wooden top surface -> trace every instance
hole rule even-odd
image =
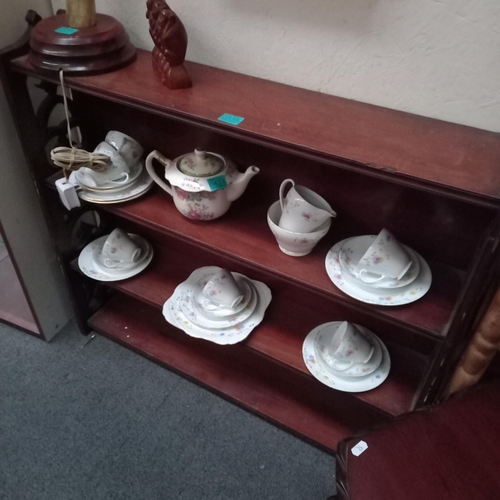
[[[67,77],[68,86],[99,96],[215,129],[228,134],[325,161],[347,161],[350,168],[361,169],[379,175],[394,174],[401,180],[427,187],[437,185],[473,198],[497,202],[500,195],[500,134],[423,117],[293,87],[199,64],[185,62],[193,81],[193,89],[169,90],[153,75],[150,52],[139,50],[136,61],[123,69],[95,76]],[[26,74],[37,74],[25,56],[12,62],[16,68]],[[244,121],[238,126],[225,124],[217,119],[225,112],[242,117]],[[45,77],[57,82],[57,74]]]
[[[495,384],[473,389],[429,411],[418,412],[396,421],[386,427],[345,441],[339,446],[338,479],[348,493],[340,497],[346,500],[491,500],[499,498],[500,486],[500,386],[497,380]],[[350,452],[361,438],[369,446],[358,458]]]

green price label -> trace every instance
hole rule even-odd
[[[71,35],[77,32],[78,30],[78,29],[67,27],[60,27],[54,30],[57,34],[58,33],[66,35]]]
[[[227,183],[225,175],[221,175],[219,176],[207,179],[209,187],[211,191],[214,191],[226,188],[227,187]]]

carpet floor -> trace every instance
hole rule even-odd
[[[335,489],[335,459],[281,430],[99,335],[89,342],[70,324],[49,344],[0,323],[0,500],[78,500],[82,499],[185,500],[269,500],[325,500]]]

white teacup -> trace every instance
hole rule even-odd
[[[278,223],[282,213],[279,200],[270,206],[268,210],[267,217],[268,224],[276,240],[281,251],[289,256],[298,257],[308,255],[316,245],[327,233],[331,225],[331,218],[326,221],[322,226],[313,232],[305,233],[300,233],[289,231],[280,227]]]
[[[121,156],[113,146],[105,142],[102,142],[95,148],[94,153],[99,153],[108,156],[110,159],[110,163],[106,169],[101,172],[95,171],[89,168],[85,167],[80,168],[76,174],[77,179],[81,184],[90,186],[91,187],[98,187],[108,183],[119,185],[128,183],[129,177],[129,172],[130,168],[128,164]]]
[[[105,141],[114,147],[119,154],[120,154],[130,167],[134,166],[140,159],[144,152],[143,147],[133,138],[119,131],[109,131],[106,136]]]
[[[328,353],[332,367],[338,371],[344,371],[358,363],[367,363],[371,358],[374,351],[374,347],[360,331],[356,326],[346,321],[344,321],[338,328],[332,338],[328,351]]]
[[[328,219],[336,216],[336,214],[328,203],[319,195],[313,191],[303,186],[297,186],[292,179],[287,179],[282,182],[279,192],[282,212],[278,226],[289,231],[301,233],[309,233],[314,231],[323,226]],[[289,182],[292,186],[285,198],[284,191]]]
[[[212,276],[203,289],[202,294],[214,303],[228,307],[232,309],[236,308],[243,298],[245,293],[239,287],[232,274],[227,269],[222,269]]]
[[[375,283],[387,277],[398,280],[402,278],[412,265],[412,261],[394,236],[387,230],[383,229],[361,258],[356,266],[359,271],[358,275],[360,279],[366,283]]]
[[[103,246],[101,253],[104,258],[104,265],[110,268],[114,268],[124,264],[130,264],[135,263],[141,258],[141,249],[130,237],[126,232],[116,227],[107,238]]]

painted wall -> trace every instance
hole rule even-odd
[[[72,315],[62,273],[39,205],[38,199],[10,113],[4,93],[0,89],[0,149],[2,153],[2,161],[0,165],[0,220],[12,251],[11,257],[16,263],[21,273],[21,278],[27,290],[46,338],[50,340],[68,321]],[[0,26],[0,48],[16,41],[26,28],[24,18],[28,9],[34,9],[44,16],[51,14],[50,0],[17,0],[9,3],[4,0],[1,7]]]
[[[187,59],[226,69],[340,96],[500,132],[500,4],[498,0],[188,0],[172,0],[168,3],[181,18],[189,34],[189,45]],[[152,48],[145,16],[145,0],[96,0],[97,11],[115,16],[125,25],[134,44],[142,48]],[[64,0],[51,0],[56,8],[64,7]]]

